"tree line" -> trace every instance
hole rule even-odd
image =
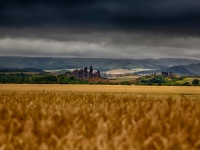
[[[35,75],[20,73],[15,74],[11,73],[10,74],[6,74],[2,73],[4,74],[0,74],[0,83],[3,84],[15,83],[18,84],[106,84],[102,82],[100,82],[94,83],[86,80],[82,80],[77,78],[73,76],[68,77],[64,74],[61,74],[57,76],[46,74],[41,74]]]
[[[183,76],[178,78],[177,77],[173,77],[167,78],[161,75],[150,77],[152,76],[143,77],[135,82],[134,81],[130,82],[131,81],[115,82],[117,83],[109,82],[101,82],[103,81],[94,82],[86,80],[79,79],[73,76],[68,76],[67,78],[66,74],[61,74],[57,76],[55,76],[47,74],[42,74],[34,75],[21,73],[13,74],[12,73],[8,74],[2,73],[4,74],[0,74],[0,83],[2,84],[6,83],[26,84],[101,84],[120,85],[129,85],[133,84],[140,85],[165,85],[169,86],[171,85],[176,86],[180,86],[180,85],[184,86],[188,86],[193,85],[198,86],[200,81],[197,79],[193,79],[191,83],[187,82],[184,82],[184,79],[187,78]]]

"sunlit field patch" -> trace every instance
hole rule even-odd
[[[144,86],[124,85],[98,85],[68,84],[0,84],[0,93],[5,92],[11,92],[11,93],[15,92],[20,93],[27,92],[42,91],[63,92],[84,93],[113,93],[118,95],[123,94],[128,94],[142,96],[140,95],[146,94],[147,96],[160,97],[166,97],[170,96],[177,97],[177,99],[181,95],[185,95],[185,97],[190,98],[190,97],[194,98],[199,97],[200,99],[200,86]]]
[[[136,96],[128,94],[116,94],[102,93],[94,94],[90,93],[56,92],[44,92],[26,92],[16,93],[12,92],[8,93],[4,92],[0,93],[0,149],[12,150],[31,149],[37,149],[46,150],[44,149],[61,150],[108,150],[112,149],[117,150],[125,149],[129,150],[136,149],[136,150],[175,149],[191,150],[200,149],[200,130],[199,126],[200,118],[200,99],[196,98],[188,98],[181,94],[179,98],[166,97],[162,98],[157,98],[144,95],[140,96]]]

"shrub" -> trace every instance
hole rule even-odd
[[[198,79],[194,79],[192,82],[192,84],[197,85],[195,86],[199,85],[199,80]]]

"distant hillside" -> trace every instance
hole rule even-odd
[[[38,57],[2,57],[4,56],[0,57],[0,68],[12,69],[17,68],[37,68],[43,70],[67,69],[82,68],[85,66],[89,66],[91,65],[93,66],[97,69],[101,71],[106,70],[118,69],[119,68],[126,69],[143,68],[152,69],[163,70],[169,67],[183,65],[195,64],[200,63],[200,62],[199,60],[187,59],[163,58],[165,59],[119,59],[97,58],[60,58]]]
[[[192,75],[200,75],[200,63],[195,64],[183,65],[170,67],[164,70],[167,72],[171,72],[179,74]]]
[[[200,63],[196,64],[191,64],[183,66],[186,68],[186,69],[194,74],[200,74]]]
[[[171,72],[176,74],[187,75],[195,75],[193,73],[189,71],[183,66],[174,66],[169,68],[168,68],[164,71],[169,72]]]

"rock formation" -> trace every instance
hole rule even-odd
[[[172,76],[173,75],[172,72],[164,72],[163,70],[162,75],[168,76]]]
[[[93,70],[93,68],[94,67],[90,66],[90,69],[88,73],[88,68],[86,67],[83,68],[85,69],[75,70],[74,71],[69,74],[76,77],[76,78],[83,79],[97,78],[101,78],[100,71],[98,70]]]
[[[94,67],[90,66],[90,76],[92,79],[93,75],[93,68]]]

